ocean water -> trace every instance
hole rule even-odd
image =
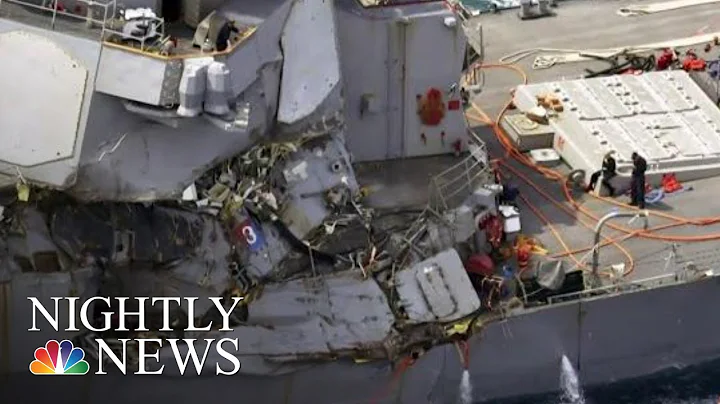
[[[538,396],[526,397],[510,400],[493,401],[492,404],[720,404],[720,360],[712,363],[677,370],[667,371],[654,376],[587,389],[579,388],[574,392],[572,380],[568,381],[568,377],[563,371],[559,371],[558,382],[563,389],[563,393]]]

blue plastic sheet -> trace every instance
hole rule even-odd
[[[719,79],[720,77],[720,60],[710,60],[712,61],[708,61],[707,70],[710,76],[714,79]]]
[[[664,192],[663,190],[658,188],[659,189],[654,189],[649,192],[645,195],[645,200],[646,204],[654,204],[660,202],[664,197]]]

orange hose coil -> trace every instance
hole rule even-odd
[[[501,166],[520,178],[546,199],[566,213],[574,217],[585,227],[594,231],[593,227],[578,217],[577,212],[592,219],[596,222],[600,219],[596,214],[580,205],[573,197],[562,173],[537,165],[517,150],[512,144],[503,130],[498,124],[512,103],[511,99],[505,105],[494,121],[478,106],[472,102],[473,111],[468,111],[468,118],[489,125],[505,151],[505,159],[496,160],[497,165]],[[623,237],[613,238],[602,237],[606,240],[600,246],[612,244],[626,256],[629,265],[625,275],[629,274],[633,270],[634,261],[630,253],[618,243],[636,236],[649,239],[668,241],[693,242],[716,240],[720,239],[720,232],[694,236],[673,236],[656,234],[657,231],[669,228],[688,225],[705,226],[720,222],[720,216],[705,218],[686,218],[661,212],[651,211],[650,215],[673,221],[672,223],[661,225],[645,230],[637,230],[610,223],[606,225],[625,234]],[[522,164],[539,172],[547,178],[561,183],[565,198],[575,209],[574,211],[550,195],[541,187],[525,175],[505,162],[509,156]],[[555,254],[554,257],[570,256],[573,261],[580,267],[585,267],[574,255],[578,253],[591,250],[594,246],[578,249],[570,249],[560,235],[544,214],[525,197],[520,195],[521,199],[540,220],[548,227],[566,252]],[[520,67],[509,64],[489,64],[480,66],[480,68],[502,68],[512,70],[520,75],[524,85],[528,82],[527,75]],[[611,199],[592,195],[597,199],[616,206],[628,209],[638,209],[629,205]]]

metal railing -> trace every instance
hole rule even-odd
[[[43,11],[48,15],[36,15],[35,17],[50,18],[50,29],[55,30],[58,21],[57,16],[68,17],[77,21],[85,22],[84,32],[94,32],[90,29],[97,29],[97,35],[100,41],[106,46],[115,48],[162,60],[174,60],[198,57],[211,57],[230,54],[255,32],[257,27],[253,26],[248,26],[242,31],[228,48],[222,51],[207,51],[201,48],[197,51],[188,51],[180,53],[175,49],[165,52],[163,48],[170,42],[170,37],[166,35],[167,25],[163,17],[147,17],[146,20],[149,24],[153,24],[153,34],[138,35],[117,30],[115,25],[118,21],[118,7],[115,0],[75,0],[85,3],[88,11],[84,15],[59,9],[57,0],[38,0],[34,2],[26,0],[0,0],[0,12],[2,12],[4,4],[12,4],[19,7]],[[22,16],[14,15],[6,18],[22,20],[29,19],[32,15]],[[61,31],[74,29],[65,22],[64,26],[56,28]],[[114,41],[115,37],[121,41]]]
[[[661,286],[675,284],[681,281],[681,274],[677,273],[670,273],[653,277],[594,288],[566,294],[548,297],[548,304],[554,304],[564,302],[587,299],[592,297],[652,289]]]
[[[155,17],[157,18],[148,19],[155,23],[155,29],[156,35],[147,35],[141,36],[129,34],[108,28],[107,26],[103,27],[103,34],[102,39],[107,41],[108,37],[105,35],[114,35],[122,39],[131,39],[137,41],[139,44],[139,50],[144,52],[149,49],[148,42],[152,40],[152,44],[163,43],[169,39],[165,37],[165,23],[164,19]],[[136,49],[135,47],[125,45],[121,45],[125,47]]]
[[[472,139],[470,155],[458,163],[432,178],[429,187],[429,203],[432,209],[441,212],[457,207],[478,188],[489,180],[490,170],[488,164],[486,146],[474,133],[468,129]]]
[[[0,0],[0,9],[4,3],[14,4],[29,8],[48,12],[51,16],[50,27],[54,30],[59,16],[66,17],[85,22],[90,29],[96,25],[105,28],[109,16],[111,19],[117,11],[116,0],[76,0],[86,4],[87,10],[85,15],[68,12],[60,8],[57,0],[44,0],[39,4],[35,2],[20,0]],[[95,18],[97,8],[102,11],[102,19]],[[98,34],[102,36],[102,28]]]
[[[59,0],[44,0],[40,3],[23,0],[0,0],[0,10],[4,3],[14,4],[36,10],[45,11],[50,19],[50,28],[55,31],[58,21],[58,17],[65,17],[85,23],[87,29],[97,29],[99,40],[104,41],[113,36],[119,37],[125,40],[132,40],[140,44],[140,50],[145,51],[148,47],[148,41],[158,42],[164,37],[165,25],[164,19],[158,17],[148,18],[149,22],[155,25],[154,31],[158,35],[137,35],[112,29],[109,24],[117,17],[118,11],[116,0],[76,0],[85,4],[86,10],[85,14],[72,13],[61,8],[58,4]],[[136,49],[135,47],[128,45],[121,45],[127,48]]]

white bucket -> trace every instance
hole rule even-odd
[[[504,233],[518,233],[521,229],[520,215],[519,211],[516,207],[507,205],[502,205],[498,207],[504,218]]]

